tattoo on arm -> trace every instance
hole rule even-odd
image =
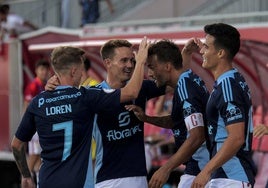
[[[17,165],[23,177],[26,178],[31,177],[31,173],[28,167],[26,157],[25,150],[25,146],[23,143],[23,145],[20,149],[16,148],[13,148],[13,154],[15,158]]]

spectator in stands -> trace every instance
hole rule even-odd
[[[79,0],[79,2],[82,8],[82,21],[81,26],[83,26],[87,24],[93,23],[97,23],[100,16],[99,7],[99,0]],[[110,13],[112,13],[114,12],[113,3],[112,5],[111,0],[105,0],[108,6]]]
[[[24,108],[26,111],[26,109],[33,98],[44,90],[45,85],[49,75],[50,69],[50,65],[48,61],[44,59],[41,59],[35,63],[35,72],[36,76],[32,82],[28,85],[27,85],[25,90],[24,93]],[[39,138],[37,133],[35,133],[35,134],[31,140],[28,144],[28,151],[29,155],[28,160],[28,165],[31,172],[34,177],[38,177],[38,174],[41,163],[41,159],[40,156],[41,152],[41,148],[39,142]]]
[[[25,20],[20,16],[12,13],[10,13],[10,8],[8,4],[3,4],[5,5],[0,5],[0,16],[1,26],[0,35],[1,39],[5,41],[11,38],[17,37],[19,35],[26,32],[32,31],[37,29],[37,27],[31,23]]]

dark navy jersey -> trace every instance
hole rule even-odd
[[[204,121],[205,123],[205,116],[206,104],[209,96],[209,92],[206,88],[205,84],[200,77],[195,74],[189,69],[181,74],[178,81],[177,86],[174,91],[173,106],[171,116],[174,123],[173,132],[175,140],[176,147],[179,148],[188,137],[188,132],[185,123],[184,119],[194,113],[199,113],[203,114]],[[204,143],[185,164],[186,166],[185,173],[191,175],[197,175],[209,160],[209,154],[207,149],[205,143]]]
[[[92,167],[92,161],[90,157],[90,151],[93,123],[95,113],[104,113],[113,112],[113,109],[120,105],[120,90],[104,90],[97,88],[87,89],[83,87],[79,89],[72,87],[60,86],[55,91],[51,92],[46,91],[34,98],[27,109],[16,133],[17,138],[25,142],[30,141],[36,130],[37,130],[42,151],[41,155],[42,163],[40,171],[39,188],[47,188],[51,187],[56,188],[80,188],[84,187],[91,188],[94,186]]]
[[[253,127],[252,120],[252,108],[250,92],[248,86],[245,81],[243,77],[235,68],[231,70],[226,72],[219,77],[216,81],[212,92],[208,102],[206,111],[208,122],[208,130],[210,145],[211,146],[210,151],[212,151],[212,157],[220,150],[224,142],[228,136],[226,126],[240,122],[244,122],[245,126],[245,139],[243,145],[234,157],[233,157],[214,173],[213,174],[212,178],[225,178],[232,179],[240,181],[249,182],[253,185],[254,181],[253,173],[253,169],[251,157],[251,147]]]
[[[126,103],[122,103],[120,107],[114,108],[112,112],[108,113],[100,113],[96,115],[96,123],[94,126],[93,135],[96,141],[96,164],[95,168],[96,182],[98,183],[107,180],[119,178],[141,176],[147,176],[144,146],[144,129],[143,122],[139,121],[133,113],[126,110],[124,106],[128,104],[134,104],[139,106],[144,109],[147,100],[154,97],[162,95],[165,93],[165,88],[158,88],[154,82],[144,79],[141,90],[137,99]],[[96,87],[107,88],[111,87],[104,81]]]

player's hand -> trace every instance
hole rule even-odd
[[[191,188],[205,188],[206,185],[210,179],[210,174],[207,174],[202,171],[196,176],[196,177],[193,182],[191,186]]]
[[[60,85],[58,78],[55,74],[53,77],[52,75],[51,79],[50,77],[45,86],[45,90],[47,91],[51,91],[55,90],[55,88],[59,85]]]
[[[138,52],[134,52],[134,56],[135,56],[136,63],[140,63],[145,64],[145,63],[147,59],[148,54],[148,50],[151,44],[150,40],[149,42],[147,38],[148,37],[144,37],[141,42],[139,46]]]
[[[200,42],[202,43],[199,39],[195,38],[192,38],[188,40],[184,46],[184,48],[182,50],[182,55],[183,53],[192,54],[194,52],[198,52],[199,49],[200,51],[200,46],[199,48]]]
[[[26,178],[22,177],[21,180],[21,188],[36,188],[36,186],[32,178],[30,177]]]
[[[163,186],[167,181],[169,177],[170,173],[169,171],[168,173],[168,169],[167,171],[164,166],[163,166],[159,168],[153,175],[149,182],[149,188],[159,188],[163,187]]]
[[[268,136],[268,127],[262,124],[259,124],[261,125],[257,125],[254,129],[253,134],[254,137],[260,138],[265,135],[267,134]]]
[[[129,111],[133,111],[136,117],[141,121],[145,121],[146,117],[145,113],[142,108],[136,105],[125,105],[125,108]]]
[[[202,45],[202,43],[200,39],[194,38],[192,38],[188,40],[183,48],[181,52],[183,60],[183,67],[185,70],[190,68],[191,57],[194,52],[198,52],[200,49]]]

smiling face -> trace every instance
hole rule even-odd
[[[207,34],[205,38],[205,42],[204,42],[202,47],[200,51],[201,55],[202,53],[203,60],[202,67],[204,68],[212,71],[215,70],[218,64],[219,58],[219,49],[216,49],[215,45],[214,44],[215,38],[212,36],[208,34]]]
[[[167,85],[167,84],[169,77],[169,73],[166,68],[167,68],[167,64],[159,61],[156,55],[154,55],[149,58],[148,59],[148,64],[147,62],[148,70],[148,76],[155,81],[156,85],[159,87]]]
[[[107,67],[107,71],[110,76],[110,77],[121,82],[126,82],[131,78],[134,68],[135,64],[135,60],[134,55],[131,48],[127,47],[120,47],[114,49],[114,53],[113,57],[105,59],[105,62]]]

